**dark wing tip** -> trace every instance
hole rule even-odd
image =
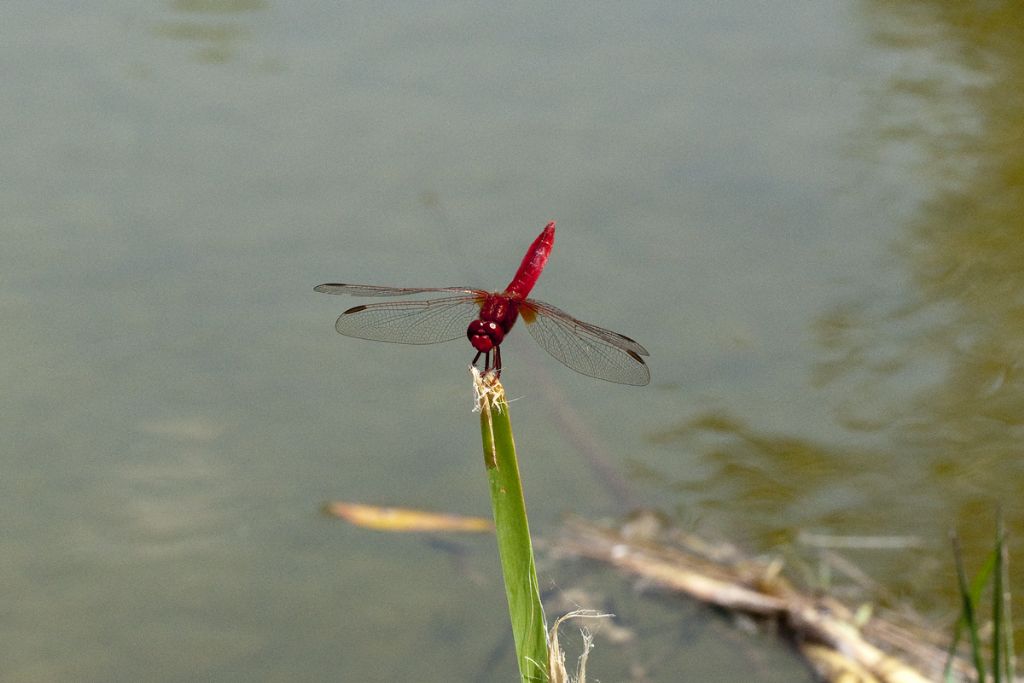
[[[366,309],[368,305],[358,305],[344,311],[342,315],[346,315],[350,314],[357,313]]]
[[[635,340],[625,335],[619,333],[615,333],[637,347],[637,352],[641,355],[648,356],[650,355],[646,348],[641,345]],[[642,363],[644,362],[638,357],[635,358]],[[635,356],[635,355],[631,350],[629,353]]]

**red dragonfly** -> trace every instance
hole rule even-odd
[[[465,334],[477,352],[473,364],[484,356],[484,372],[492,370],[500,376],[501,366],[500,345],[518,318],[522,317],[533,337],[543,349],[566,366],[584,375],[622,384],[647,385],[650,379],[649,369],[641,357],[649,355],[646,349],[631,338],[577,319],[551,305],[527,297],[542,272],[554,243],[555,223],[550,221],[531,245],[515,275],[504,291],[496,292],[460,287],[428,288],[402,288],[352,284],[328,283],[315,287],[316,292],[371,297],[384,297],[426,294],[448,294],[439,298],[359,305],[345,311],[338,317],[335,327],[340,334],[363,339],[410,344],[430,344],[454,340]]]

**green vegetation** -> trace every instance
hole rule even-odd
[[[998,521],[995,548],[973,581],[969,585],[958,539],[954,536],[953,541],[959,589],[962,603],[962,614],[956,625],[945,673],[945,681],[950,682],[954,680],[952,669],[953,656],[966,630],[970,646],[971,657],[978,681],[991,680],[995,683],[1012,683],[1014,679],[1014,651],[1010,596],[1008,585],[1008,555],[1005,541],[1006,533],[1001,515]],[[984,589],[991,582],[991,641],[987,652],[991,663],[991,676],[989,680],[980,614]]]
[[[535,567],[534,557],[509,415],[508,405],[501,382],[492,375],[480,376],[474,373],[485,463],[490,486],[496,533],[521,678],[524,683],[542,683],[548,680],[548,647],[546,626]]]

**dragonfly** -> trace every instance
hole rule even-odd
[[[650,372],[642,357],[650,355],[643,346],[629,337],[577,319],[552,305],[528,297],[546,264],[554,243],[555,225],[553,221],[548,223],[529,248],[509,285],[499,293],[464,287],[393,287],[355,284],[327,283],[316,286],[315,292],[362,297],[395,297],[427,295],[433,298],[383,302],[355,306],[344,311],[337,319],[335,326],[337,332],[348,337],[405,344],[430,344],[450,341],[465,336],[476,351],[473,366],[483,357],[483,371],[500,376],[502,365],[500,345],[520,317],[537,343],[549,354],[566,366],[583,375],[622,384],[641,386],[650,383]]]

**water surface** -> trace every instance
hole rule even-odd
[[[639,6],[526,4],[498,11],[446,3],[108,2],[8,4],[0,35],[7,72],[0,116],[4,248],[0,253],[3,358],[0,576],[8,591],[0,657],[11,680],[485,680],[511,668],[503,601],[490,539],[469,539],[444,552],[424,539],[373,534],[323,519],[317,507],[332,498],[486,515],[489,508],[467,378],[468,343],[406,348],[341,338],[331,324],[348,302],[311,292],[320,281],[501,288],[546,220],[559,220],[558,242],[534,295],[582,318],[633,336],[651,350],[652,385],[640,390],[579,377],[544,355],[521,329],[509,337],[504,356],[533,526],[541,535],[554,531],[562,514],[619,515],[634,501],[661,508],[692,529],[730,538],[755,551],[793,552],[798,533],[913,536],[923,551],[857,553],[851,558],[883,584],[890,603],[907,602],[940,622],[955,609],[947,532],[959,528],[974,567],[989,546],[998,504],[1012,533],[1022,529],[1020,441],[1024,411],[1024,200],[1021,165],[1022,17],[1014,8],[967,15],[950,3],[656,3]],[[779,644],[751,640],[722,620],[684,602],[635,595],[611,578],[608,600],[645,645],[625,650],[600,640],[590,667],[603,680],[628,680],[630,664],[644,664],[649,680],[796,680],[807,674]],[[591,434],[625,489],[608,488],[571,423]],[[542,586],[557,592],[573,585],[585,568],[550,567]]]

